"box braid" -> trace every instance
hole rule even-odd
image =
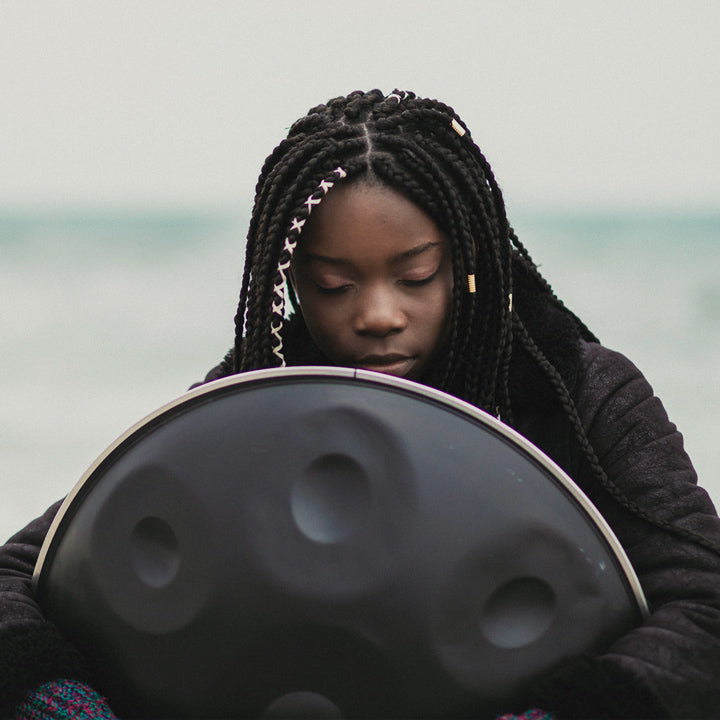
[[[316,107],[292,126],[288,135],[266,161],[256,188],[256,197],[248,235],[247,260],[236,321],[235,372],[285,363],[281,337],[285,309],[280,290],[285,286],[287,268],[305,222],[330,183],[360,179],[394,186],[421,207],[446,233],[452,245],[454,276],[453,306],[448,351],[435,383],[479,406],[510,415],[506,368],[510,360],[512,328],[508,302],[512,292],[507,222],[499,190],[486,161],[448,106],[433,100],[418,99],[414,94],[395,92],[388,97],[376,89],[368,93],[357,92]],[[476,297],[465,291],[468,275],[476,276]],[[336,168],[343,170],[343,178],[337,176]]]
[[[617,502],[641,519],[720,553],[719,549],[701,536],[651,516],[626,498],[607,476],[588,439],[571,394],[573,376],[551,362],[549,348],[541,346],[513,304],[513,278],[522,274],[535,302],[549,304],[561,314],[574,339],[597,340],[587,327],[558,299],[507,222],[503,197],[489,164],[452,108],[442,103],[397,90],[387,96],[375,89],[369,92],[358,91],[317,106],[292,125],[287,136],[265,161],[258,181],[247,241],[246,260],[237,314],[235,345],[223,363],[226,373],[280,366],[303,359],[312,343],[287,277],[293,254],[309,216],[336,183],[357,181],[387,185],[404,194],[432,218],[450,240],[454,279],[449,339],[442,363],[427,382],[513,423],[510,367],[514,347],[522,349],[546,377],[598,481]],[[554,355],[577,352],[572,341]],[[286,291],[292,307],[286,312]]]

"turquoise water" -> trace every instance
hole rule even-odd
[[[108,444],[146,414],[180,394],[220,359],[233,340],[233,319],[242,268],[246,216],[240,213],[97,213],[0,214],[0,536],[5,537],[67,492]],[[655,215],[627,213],[621,214],[524,214],[515,219],[515,229],[559,295],[575,310],[607,345],[623,351],[641,367],[682,432],[701,479],[717,502],[720,498],[720,458],[716,448],[720,426],[720,214]]]

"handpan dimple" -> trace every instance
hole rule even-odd
[[[290,407],[276,424],[283,429],[283,449],[255,464],[256,471],[243,480],[244,504],[237,518],[254,572],[266,582],[286,593],[315,597],[352,596],[374,591],[389,580],[411,534],[415,514],[417,475],[402,428],[395,422],[389,422],[369,403],[348,403],[344,393],[330,387],[324,395]]]
[[[149,462],[145,454],[128,454],[107,471],[108,483],[100,487],[85,506],[90,522],[78,523],[84,537],[77,536],[75,543],[86,554],[90,576],[85,583],[84,593],[111,608],[120,634],[122,625],[140,633],[147,632],[158,635],[179,632],[197,619],[215,584],[216,570],[212,562],[213,553],[209,552],[212,520],[202,508],[199,493],[184,483],[176,469],[160,462]]]
[[[180,565],[180,558],[178,541],[174,530],[168,522],[155,516],[143,517],[137,524],[130,535],[130,541],[132,564],[138,578],[148,586],[154,588],[160,588],[168,586],[177,575]]]
[[[485,638],[500,648],[513,649],[529,645],[542,637],[553,621],[556,611],[556,596],[550,584],[542,579],[533,577],[520,577],[511,579],[495,589],[482,608],[479,618],[480,629]]]
[[[321,456],[309,463],[292,487],[291,496],[291,511],[298,528],[308,539],[321,543],[339,543],[355,533],[362,524],[366,522],[371,500],[371,492],[368,477],[360,462],[346,454],[330,453]]]

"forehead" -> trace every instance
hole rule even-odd
[[[406,251],[418,245],[429,243],[446,245],[447,239],[431,218],[418,206],[399,192],[385,185],[358,182],[336,186],[314,210],[304,230],[300,246],[300,252],[319,253],[377,251],[385,250],[389,254]]]

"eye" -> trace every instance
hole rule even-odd
[[[313,281],[313,284],[318,292],[328,295],[339,295],[345,292],[351,288],[351,285],[347,284],[340,285],[334,286],[325,286]]]
[[[437,276],[440,270],[440,265],[434,271],[427,275],[416,277],[407,277],[402,279],[401,282],[408,287],[420,287],[431,283]]]

